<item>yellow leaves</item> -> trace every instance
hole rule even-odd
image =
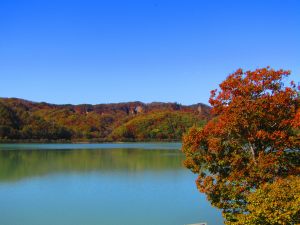
[[[280,225],[278,224],[287,225],[300,224],[300,178],[297,176],[291,176],[285,179],[279,179],[273,183],[268,183],[263,186],[247,196],[248,203],[246,209],[249,213],[246,214],[244,213],[237,215],[236,219],[239,220],[236,222],[228,222],[225,224],[232,225],[240,225],[249,224],[253,225],[257,224],[268,225]]]
[[[184,162],[184,166],[189,169],[194,173],[199,173],[200,169],[200,167],[201,166],[197,165],[193,159],[194,158],[189,157],[187,158],[186,158]]]

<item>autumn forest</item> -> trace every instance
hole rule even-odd
[[[37,141],[66,141],[70,140],[85,141],[156,141],[160,140],[173,141],[180,141],[183,133],[185,133],[192,125],[203,126],[210,117],[210,107],[203,104],[197,104],[189,106],[185,106],[175,103],[153,103],[147,104],[140,102],[133,102],[113,104],[108,104],[90,105],[86,104],[80,105],[56,105],[43,102],[37,103],[25,100],[13,98],[0,98],[0,140],[6,142],[10,140]]]

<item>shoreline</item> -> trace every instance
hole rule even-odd
[[[0,139],[0,144],[50,144],[95,144],[100,143],[98,144],[105,143],[142,143],[140,142],[149,143],[174,143],[183,141],[181,139],[171,140],[157,140],[153,139],[149,140],[117,140],[97,139],[87,139],[89,140],[84,139],[64,140],[58,140],[38,139]]]

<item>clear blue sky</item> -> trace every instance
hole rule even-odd
[[[135,0],[25,0],[0,0],[0,97],[17,97],[37,101],[44,101],[54,103],[100,103],[133,101],[137,100],[147,102],[157,101],[178,102],[184,104],[191,104],[199,102],[207,103],[210,90],[215,88],[230,73],[238,68],[253,69],[269,65],[274,68],[292,69],[293,80],[300,81],[300,0],[230,0],[226,1],[204,0]]]

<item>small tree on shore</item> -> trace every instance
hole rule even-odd
[[[251,71],[244,71],[240,69],[228,76],[226,80],[220,84],[220,91],[215,90],[211,91],[210,103],[215,117],[202,129],[194,127],[183,137],[183,151],[186,155],[185,166],[198,175],[196,183],[199,190],[206,194],[212,205],[222,209],[226,221],[236,221],[236,215],[246,213],[247,195],[266,183],[273,183],[276,179],[286,177],[290,175],[299,175],[299,152],[300,146],[299,135],[296,131],[299,127],[299,112],[300,102],[296,86],[293,82],[287,86],[283,84],[284,79],[290,75],[289,71],[280,70],[276,71],[268,67]]]

